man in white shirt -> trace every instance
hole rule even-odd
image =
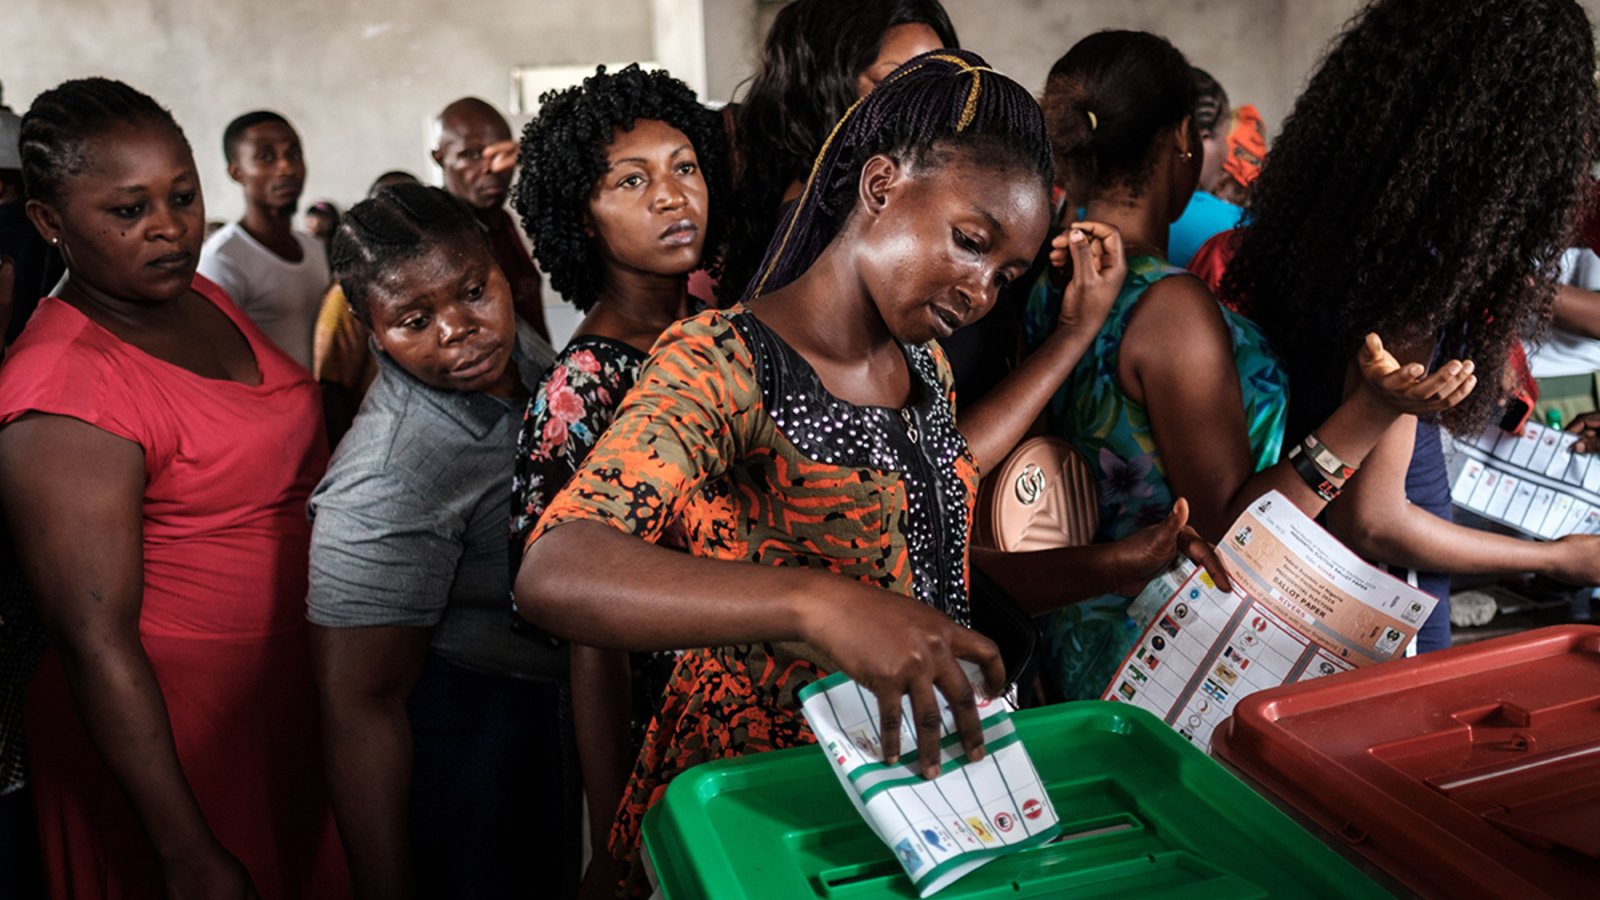
[[[315,321],[330,280],[326,251],[316,239],[292,229],[292,221],[303,187],[306,171],[299,137],[287,120],[275,112],[259,111],[240,116],[227,126],[223,141],[230,177],[242,187],[247,206],[243,218],[220,229],[203,244],[198,273],[219,284],[260,329],[292,358],[310,370]]]
[[[1570,249],[1563,254],[1552,327],[1542,340],[1527,347],[1531,373],[1539,381],[1540,397],[1536,413],[1542,422],[1550,409],[1561,412],[1562,424],[1570,424],[1579,416],[1596,410],[1600,396],[1600,292],[1600,257],[1588,247]]]

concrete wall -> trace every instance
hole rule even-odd
[[[943,0],[964,46],[983,55],[994,65],[1037,93],[1055,60],[1083,36],[1108,28],[1147,30],[1168,36],[1191,60],[1220,79],[1237,103],[1255,102],[1271,125],[1287,113],[1299,84],[1325,43],[1348,13],[1329,15],[1329,11],[1355,7],[1356,0]],[[739,23],[740,32],[755,35],[746,46],[707,43],[715,68],[749,70],[765,29],[782,4],[758,4],[754,24]],[[730,88],[736,81],[711,80],[712,93]],[[1298,2],[1311,10],[1290,10]]]
[[[656,43],[666,32],[652,18],[697,3],[701,11],[707,99],[727,100],[752,69],[766,27],[782,4],[757,0],[480,0],[471,4],[434,0],[139,0],[6,0],[6,49],[0,67],[9,104],[21,111],[36,92],[70,77],[99,73],[126,79],[171,107],[195,144],[213,218],[235,218],[242,209],[217,149],[221,130],[230,117],[257,106],[278,109],[296,123],[305,141],[310,169],[307,199],[328,196],[344,204],[358,198],[374,174],[400,166],[433,178],[426,150],[429,117],[449,99],[472,93],[507,106],[513,65],[560,65],[673,56]],[[1222,81],[1238,102],[1255,102],[1276,128],[1329,40],[1361,0],[944,0],[964,44],[1037,91],[1054,60],[1081,36],[1106,27],[1140,28],[1163,33]],[[1600,0],[1582,0],[1593,16],[1600,13]]]
[[[1256,103],[1272,132],[1278,129],[1329,43],[1366,0],[943,0],[964,46],[985,56],[992,64],[1037,92],[1054,61],[1084,35],[1107,28],[1145,29],[1169,37],[1194,64],[1208,70],[1226,87],[1235,103]],[[711,71],[748,73],[755,60],[761,36],[782,3],[756,3],[753,14],[747,8],[722,26],[726,35],[743,37],[747,44],[707,41]],[[727,76],[710,80],[711,97],[726,100],[738,79]],[[1600,0],[1579,0],[1593,21],[1600,21]],[[739,7],[737,0],[706,0],[708,4]]]
[[[129,81],[170,107],[194,144],[211,218],[232,219],[242,214],[242,200],[225,172],[219,140],[226,123],[241,112],[263,107],[283,112],[302,134],[309,168],[306,201],[328,195],[343,205],[360,198],[373,178],[385,169],[406,168],[429,180],[437,175],[427,154],[429,119],[448,102],[463,95],[478,95],[505,109],[513,65],[578,64],[592,60],[648,58],[651,53],[650,0],[480,0],[470,3],[425,0],[6,0],[0,73],[8,104],[21,112],[36,93],[73,76],[104,75]]]
[[[68,78],[99,74],[125,79],[170,106],[195,146],[211,218],[234,219],[243,211],[238,191],[226,176],[220,148],[220,133],[231,117],[253,108],[276,108],[296,124],[304,140],[310,171],[305,200],[329,197],[343,206],[360,198],[375,175],[390,168],[408,168],[429,181],[437,177],[427,153],[431,115],[460,95],[479,95],[506,109],[510,102],[512,68],[657,58],[678,67],[685,54],[703,53],[703,64],[682,72],[712,100],[726,101],[753,68],[765,30],[782,3],[756,0],[265,0],[5,0],[0,77],[8,104],[21,112],[38,92]],[[1236,103],[1254,102],[1275,131],[1330,40],[1362,0],[944,0],[963,43],[1032,89],[1039,90],[1053,61],[1085,34],[1104,28],[1137,28],[1164,34],[1226,86]],[[567,307],[551,308],[552,329],[562,336],[573,323]],[[1600,0],[1581,0],[1593,19],[1600,15]]]
[[[512,66],[585,64],[597,61],[673,57],[657,43],[670,30],[656,27],[653,17],[698,4],[705,55],[703,76],[707,99],[727,100],[751,72],[766,27],[782,4],[757,0],[480,0],[471,4],[424,0],[6,0],[6,51],[0,63],[8,103],[20,111],[37,92],[70,77],[97,73],[123,78],[170,105],[195,144],[213,218],[233,218],[241,212],[240,198],[225,174],[218,145],[222,128],[233,115],[256,107],[278,108],[300,128],[311,167],[306,199],[328,196],[344,204],[358,198],[377,172],[399,166],[433,178],[426,150],[429,118],[444,102],[471,93],[506,107]],[[1082,35],[1107,27],[1143,28],[1167,35],[1195,61],[1219,78],[1238,102],[1255,102],[1275,128],[1327,44],[1361,0],[944,0],[964,43],[1036,91],[1054,60]],[[1581,0],[1593,16],[1600,15],[1600,0]]]
[[[1279,39],[1285,13],[1281,0],[1158,0],[1140,3],[1123,0],[951,0],[945,3],[964,45],[987,57],[990,62],[1033,90],[1040,91],[1052,64],[1084,35],[1108,28],[1138,29],[1162,34],[1174,42],[1194,64],[1208,70],[1228,89],[1235,102],[1255,102],[1271,122],[1288,100],[1282,87]]]

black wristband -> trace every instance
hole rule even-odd
[[[1303,453],[1301,446],[1297,445],[1290,449],[1288,457],[1291,464],[1302,480],[1324,500],[1330,502],[1337,498],[1341,491],[1341,487],[1325,477],[1313,461]]]
[[[1316,433],[1312,432],[1305,437],[1301,445],[1305,453],[1323,474],[1326,479],[1341,485],[1354,475],[1359,467],[1349,465],[1321,442]]]

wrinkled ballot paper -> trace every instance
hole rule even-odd
[[[1134,600],[1128,614],[1143,631],[1101,698],[1147,708],[1201,749],[1209,749],[1212,734],[1241,698],[1258,691],[1401,657],[1434,606],[1436,599],[1369,564],[1321,528],[1276,490],[1259,497],[1233,524],[1217,547],[1222,564],[1233,583],[1233,593],[1222,593],[1206,572],[1186,560],[1153,582]]]
[[[1002,698],[985,700],[979,691],[979,712],[984,729],[985,755],[975,763],[964,754],[948,705],[943,709],[941,775],[928,781],[919,772],[910,700],[902,697],[901,762],[892,766],[882,763],[880,722],[875,695],[841,673],[836,673],[800,691],[805,716],[848,796],[876,835],[890,848],[923,898],[931,895],[996,857],[1046,843],[1060,835],[1059,818],[1011,720],[1009,702]],[[977,667],[961,662],[974,686],[983,684]]]

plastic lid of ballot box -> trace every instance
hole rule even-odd
[[[1095,897],[1245,897],[1346,898],[1388,896],[1349,863],[1148,712],[1117,703],[1086,701],[1014,713],[1015,724],[1062,820],[1062,839],[994,860],[933,895],[938,898]],[[870,830],[839,785],[824,754],[813,746],[704,764],[677,777],[643,823],[647,858],[668,900],[687,898],[837,898],[841,900],[918,896],[891,852]]]
[[[1213,738],[1212,752],[1413,892],[1429,897],[1600,897],[1600,626],[1557,626],[1256,693],[1241,701]]]

